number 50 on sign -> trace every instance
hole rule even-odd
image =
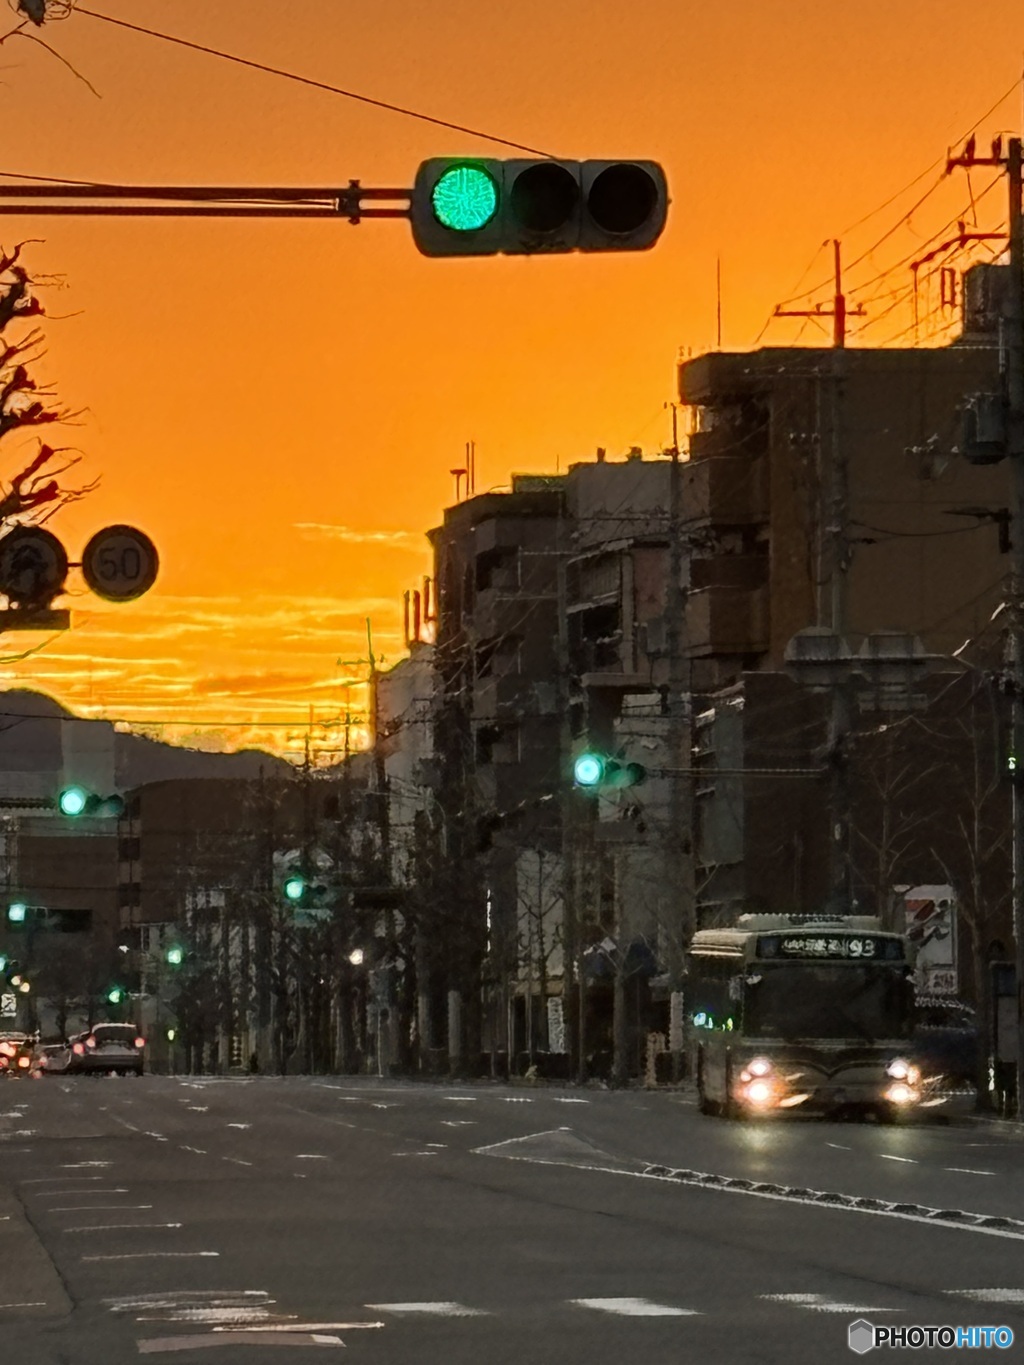
[[[117,602],[125,602],[139,597],[149,590],[157,576],[159,561],[157,550],[150,538],[138,529],[127,525],[114,525],[97,532],[87,544],[82,556],[82,573],[89,588],[100,597]]]

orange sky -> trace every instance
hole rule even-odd
[[[366,648],[365,617],[389,665],[401,656],[401,593],[430,568],[424,531],[440,519],[468,438],[478,442],[478,490],[507,484],[511,471],[554,470],[606,446],[612,458],[639,444],[650,454],[667,444],[676,352],[715,344],[715,255],[722,256],[724,347],[747,348],[819,251],[800,289],[829,277],[824,239],[841,235],[849,263],[897,229],[848,273],[851,302],[866,301],[870,324],[853,343],[884,344],[908,325],[906,265],[962,209],[974,227],[964,175],[952,177],[905,223],[902,216],[939,177],[938,166],[886,209],[853,226],[934,163],[1015,83],[1024,47],[1024,16],[1017,2],[994,0],[977,23],[959,0],[717,0],[713,6],[682,0],[522,0],[517,6],[461,0],[214,4],[204,0],[92,0],[86,7],[570,157],[644,156],[665,164],[673,200],[667,231],[651,253],[533,259],[425,260],[402,222],[218,222],[24,218],[10,221],[2,241],[41,236],[28,264],[66,282],[46,295],[48,352],[42,371],[83,419],[69,434],[102,488],[52,523],[76,557],[91,532],[112,521],[135,522],[159,543],[163,565],[158,585],[135,605],[109,607],[83,591],[70,599],[74,628],[1,673],[4,684],[41,687],[82,713],[131,720],[165,737],[229,747],[261,741],[298,756],[311,703],[320,747],[340,747],[346,678],[364,676]],[[41,33],[93,85],[100,99],[39,45],[15,38],[1,48],[5,172],[136,183],[411,185],[419,160],[448,153],[507,154],[492,144],[139,36],[79,13]],[[1021,127],[1018,89],[978,126],[981,137]],[[776,321],[763,337],[775,345],[824,339],[814,325]],[[999,185],[975,206],[979,228],[999,228],[1005,206]],[[20,467],[14,440],[4,443],[0,477]],[[969,187],[977,200],[993,177],[978,171]],[[5,640],[12,653],[43,637]]]

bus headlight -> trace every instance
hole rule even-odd
[[[773,1100],[773,1087],[766,1081],[762,1079],[754,1079],[746,1086],[746,1098],[753,1105],[760,1107],[765,1107],[771,1104]]]
[[[904,1082],[897,1080],[890,1085],[885,1092],[885,1098],[890,1102],[899,1106],[909,1105],[916,1102],[918,1098],[917,1092]]]
[[[895,1081],[906,1082],[910,1085],[915,1085],[920,1078],[919,1068],[904,1059],[898,1058],[889,1063],[886,1069],[886,1074]]]
[[[753,1076],[761,1077],[766,1076],[772,1071],[772,1064],[770,1060],[764,1057],[756,1057],[747,1063],[746,1070],[750,1072]]]

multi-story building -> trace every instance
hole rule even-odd
[[[948,748],[966,772],[982,751],[992,800],[999,801],[997,745],[983,740],[980,724],[966,729],[939,701],[966,671],[974,678],[954,689],[985,688],[1000,656],[998,609],[1006,594],[1008,466],[972,464],[963,457],[962,412],[971,394],[999,389],[998,268],[984,268],[968,276],[963,333],[951,346],[923,350],[766,349],[750,354],[709,354],[681,364],[680,395],[693,417],[682,504],[690,570],[684,633],[695,701],[694,847],[701,923],[727,922],[744,907],[821,906],[835,890],[836,840],[841,841],[853,896],[886,913],[879,873],[879,847],[889,884],[969,882],[969,870],[943,833],[953,816],[952,793],[918,777],[936,767],[925,736],[941,712]],[[878,791],[879,746],[897,738],[906,770],[901,790]],[[894,821],[904,832],[893,844]]]
[[[444,849],[432,899],[437,910],[430,972],[432,1008],[427,1046],[447,1046],[450,1064],[474,1064],[481,1047],[493,1057],[531,1049],[547,1018],[533,1003],[547,1001],[547,982],[561,975],[559,944],[554,932],[561,887],[556,863],[562,849],[558,797],[565,770],[561,740],[566,701],[559,658],[559,572],[565,550],[564,477],[514,476],[510,493],[484,493],[446,509],[443,525],[431,531],[437,589],[435,656],[437,687],[434,738],[437,771],[435,795],[444,832]],[[519,984],[523,969],[538,986]]]

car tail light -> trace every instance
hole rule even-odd
[[[0,1055],[7,1057],[13,1057],[15,1050],[12,1044],[3,1041],[0,1045]]]
[[[96,1040],[95,1036],[89,1036],[86,1041],[86,1047],[93,1049],[96,1047]]]
[[[23,1055],[18,1058],[17,1064],[19,1068],[26,1069],[31,1066],[31,1057]]]
[[[85,1051],[84,1045],[79,1042],[73,1043],[72,1050],[75,1055],[83,1055]]]
[[[5,1070],[8,1066],[8,1058],[4,1055],[0,1055],[0,1070]]]
[[[138,1035],[135,1039],[135,1046],[138,1048],[143,1048],[145,1045],[145,1039]]]

